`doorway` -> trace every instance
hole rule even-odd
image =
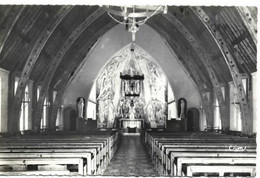
[[[187,131],[199,131],[199,110],[196,108],[190,108],[187,113]]]

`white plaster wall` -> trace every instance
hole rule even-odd
[[[8,85],[9,71],[5,70],[1,68],[0,68],[1,86],[1,97],[0,118],[0,132],[7,132],[8,126]]]
[[[146,25],[142,25],[136,35],[136,44],[150,54],[156,61],[165,73],[172,87],[176,101],[177,100],[182,97],[186,98],[187,102],[187,108],[194,107],[200,108],[201,102],[199,93],[197,88],[191,78],[184,70],[178,61],[177,56],[170,50],[166,44],[165,40],[154,30]],[[120,50],[131,42],[131,34],[125,30],[124,26],[117,25],[105,34],[98,42],[95,46],[93,50],[88,54],[82,67],[80,71],[76,75],[73,81],[69,85],[65,91],[63,98],[63,103],[65,108],[68,105],[75,105],[77,98],[81,96],[87,99],[94,81],[100,70],[104,66],[108,59],[112,57],[116,52]]]

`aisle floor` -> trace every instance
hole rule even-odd
[[[156,171],[148,154],[145,149],[143,144],[141,142],[140,136],[123,136],[118,146],[118,150],[116,152],[109,165],[108,165],[106,170],[105,170],[103,175],[112,176],[159,176],[158,172]]]

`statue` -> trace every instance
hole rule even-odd
[[[178,102],[178,116],[179,120],[184,119],[182,118],[186,118],[186,107],[187,109],[186,103],[187,103],[185,99],[184,98],[180,98]]]
[[[84,104],[85,106],[84,102],[84,98],[82,97],[81,96],[78,100],[77,106],[78,110],[78,118],[84,118]]]

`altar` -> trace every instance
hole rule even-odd
[[[139,130],[143,128],[144,128],[144,119],[132,119],[126,118],[122,118],[120,119],[119,120],[119,124],[120,128],[124,130],[125,133],[139,133]]]

